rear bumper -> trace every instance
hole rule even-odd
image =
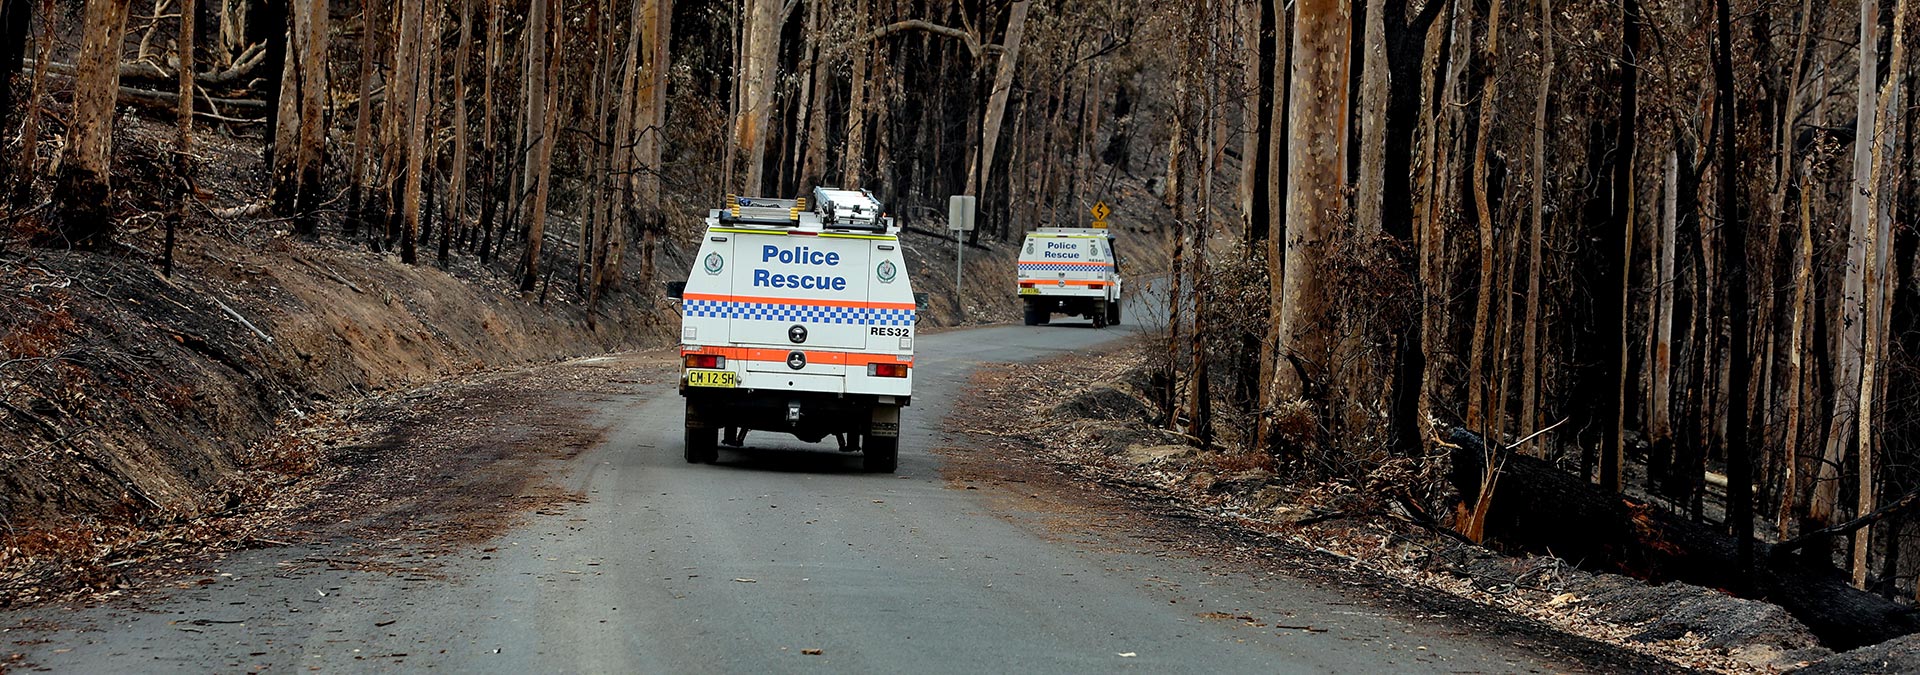
[[[1042,311],[1054,313],[1073,314],[1088,314],[1098,310],[1107,299],[1105,295],[1081,295],[1073,296],[1051,295],[1028,295],[1022,297],[1026,302]]]
[[[1108,290],[1104,288],[1076,287],[1050,287],[1018,288],[1018,295],[1023,298],[1079,298],[1102,299],[1108,297]]]
[[[688,407],[687,424],[689,428],[719,428],[732,427],[751,430],[790,433],[810,443],[830,435],[844,433],[894,436],[898,434],[898,408],[911,404],[907,397],[860,395],[832,395],[813,392],[690,388],[682,386]],[[880,422],[886,422],[886,428],[875,428]]]
[[[904,399],[911,396],[913,381],[913,357],[909,354],[882,354],[818,350],[775,349],[748,347],[687,345],[682,348],[682,356],[693,354],[716,354],[727,358],[726,370],[735,373],[736,381],[733,387],[689,387],[684,372],[679,382],[683,396],[693,391],[722,396],[753,396],[756,392],[801,393],[848,397],[880,396]],[[868,375],[871,364],[907,365],[907,377],[884,377]],[[799,369],[790,366],[790,359],[797,351],[802,357]]]

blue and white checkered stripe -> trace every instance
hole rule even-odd
[[[791,304],[696,300],[688,300],[683,304],[686,317],[852,325],[911,326],[915,319],[915,310],[895,309],[829,307]]]
[[[1019,271],[1064,272],[1077,272],[1100,271],[1112,266],[1106,263],[1074,265],[1047,263],[1020,263],[1018,267]]]

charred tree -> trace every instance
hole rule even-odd
[[[342,236],[349,239],[356,237],[365,218],[366,164],[369,158],[368,146],[371,141],[372,111],[372,91],[377,34],[373,17],[374,3],[370,0],[360,0],[360,27],[361,31],[358,96],[352,148],[347,173],[349,183],[347,201],[349,212],[342,222]]]
[[[501,202],[509,198],[503,176],[508,175],[499,170],[500,158],[498,133],[495,126],[497,117],[495,84],[504,50],[504,38],[501,34],[502,14],[504,10],[501,0],[486,0],[488,16],[482,89],[482,157],[483,172],[479,238],[476,254],[481,263],[491,262],[494,228]]]
[[[558,131],[555,115],[536,110],[531,128],[532,138],[539,140],[529,148],[528,166],[533,173],[533,194],[528,210],[527,240],[521,266],[520,289],[524,292],[532,291],[541,274],[541,251],[544,240],[551,189],[552,170],[551,161]],[[557,0],[535,0],[535,7],[546,7],[540,12],[542,20],[530,23],[528,37],[532,70],[540,73],[529,95],[543,102],[537,106],[543,110],[553,108],[557,99],[556,72],[559,59],[549,57],[555,45],[564,44],[562,38],[564,22],[557,11]]]
[[[128,0],[87,0],[74,90],[73,121],[68,133],[68,150],[56,180],[55,193],[57,240],[45,243],[91,249],[108,243],[114,235],[115,225],[110,188],[113,141],[113,125],[119,79],[119,64]]]
[[[166,227],[162,258],[163,275],[171,277],[173,270],[173,257],[178,231],[185,225],[193,196],[191,144],[194,98],[194,47],[196,10],[194,0],[183,0],[180,12],[181,20],[176,39],[178,113],[176,117],[176,129],[172,201],[174,209],[166,218]]]
[[[1600,265],[1597,287],[1604,294],[1595,304],[1595,324],[1606,338],[1596,378],[1607,393],[1594,403],[1592,421],[1600,425],[1599,484],[1614,492],[1622,491],[1625,454],[1622,439],[1625,411],[1629,333],[1626,310],[1630,302],[1632,239],[1635,205],[1633,166],[1636,153],[1641,12],[1638,0],[1621,0],[1622,32],[1620,67],[1621,83],[1613,162],[1611,217],[1599,239],[1612,263]]]
[[[451,76],[453,105],[453,153],[447,202],[442,212],[446,214],[438,255],[440,265],[445,266],[449,264],[449,251],[454,239],[464,242],[469,235],[469,223],[467,217],[467,199],[469,142],[468,133],[469,126],[466,82],[469,77],[472,29],[472,0],[461,0],[459,7],[459,41],[455,52]]]
[[[1745,587],[1753,568],[1753,448],[1747,440],[1747,393],[1752,375],[1747,268],[1746,224],[1738,205],[1738,147],[1736,141],[1739,109],[1735,97],[1729,0],[1716,0],[1717,38],[1714,59],[1716,101],[1719,106],[1718,193],[1730,329],[1729,381],[1732,389],[1728,394],[1726,447],[1728,527],[1736,543],[1736,588]]]
[[[413,31],[405,32],[409,56],[406,60],[413,72],[407,77],[410,87],[394,93],[409,100],[406,106],[407,124],[405,144],[405,166],[401,184],[402,199],[401,208],[404,225],[401,235],[401,261],[408,264],[416,263],[422,216],[422,198],[425,164],[428,147],[425,135],[433,85],[431,80],[432,62],[436,59],[438,8],[417,7],[406,10]]]
[[[264,103],[266,113],[265,138],[278,139],[278,127],[281,122],[281,101],[284,83],[292,78],[287,69],[292,66],[289,45],[292,29],[289,3],[296,0],[240,0],[239,44],[234,47],[255,44],[263,45],[264,61],[261,67],[264,77],[258,92]],[[276,142],[270,142],[264,147],[262,157],[265,164],[275,166],[275,153],[281,150]]]
[[[32,84],[21,124],[20,147],[10,183],[12,187],[0,199],[6,199],[16,206],[24,206],[32,199],[34,181],[38,176],[38,149],[41,109],[49,62],[53,49],[54,0],[42,0],[42,28],[36,51],[38,58],[32,79]]]
[[[32,0],[0,0],[0,129],[13,129],[17,103],[14,97],[14,79],[21,72],[27,47],[29,28],[32,18]],[[7,173],[10,167],[0,163],[0,182],[10,182],[11,178]],[[51,21],[51,15],[45,19]]]
[[[326,0],[294,0],[291,14],[292,22],[291,38],[286,45],[288,62],[281,81],[274,140],[276,150],[273,157],[273,200],[279,215],[292,217],[297,233],[308,236],[315,234],[318,206],[324,199],[321,193],[326,141],[325,115],[327,104],[327,41],[329,17]]]

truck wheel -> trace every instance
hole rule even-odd
[[[1107,313],[1107,324],[1113,326],[1121,325],[1121,307],[1119,302],[1112,302],[1108,304]]]
[[[684,458],[688,463],[707,464],[715,462],[718,457],[719,428],[708,426],[701,417],[698,409],[689,403],[686,413],[684,444]]]
[[[688,428],[685,433],[685,446],[684,457],[688,463],[703,464],[711,464],[718,460],[718,429],[694,429]]]
[[[1095,306],[1094,311],[1089,313],[1089,317],[1092,323],[1095,328],[1103,328],[1107,326],[1109,322],[1110,311],[1108,303],[1104,302],[1100,302]]]
[[[897,466],[899,441],[898,437],[884,437],[868,436],[865,441],[862,460],[864,470],[873,473],[895,473]]]
[[[1024,308],[1024,325],[1029,326],[1037,326],[1046,323],[1046,313],[1040,310],[1038,303],[1032,302],[1026,302]]]

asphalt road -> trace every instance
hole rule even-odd
[[[597,413],[610,430],[603,445],[575,459],[567,481],[586,501],[533,518],[505,535],[442,558],[434,576],[313,568],[289,573],[286,560],[325,554],[325,546],[253,550],[226,559],[210,583],[141,600],[75,610],[44,608],[0,614],[0,626],[35,625],[1,634],[0,654],[24,652],[22,663],[69,672],[400,671],[650,673],[691,672],[1234,672],[1509,672],[1578,670],[1506,638],[1478,637],[1450,617],[1420,615],[1330,584],[1203,558],[1121,530],[1073,527],[1074,516],[1010,509],[1002,488],[960,489],[943,479],[937,448],[952,445],[940,422],[977,364],[1042,359],[1124,336],[1125,329],[1094,330],[1064,322],[1048,327],[994,327],[922,336],[898,476],[860,474],[857,457],[756,433],[747,451],[723,450],[719,465],[690,465],[681,460],[681,400],[667,390],[614,398]],[[1270,624],[1313,626],[1319,633]]]

